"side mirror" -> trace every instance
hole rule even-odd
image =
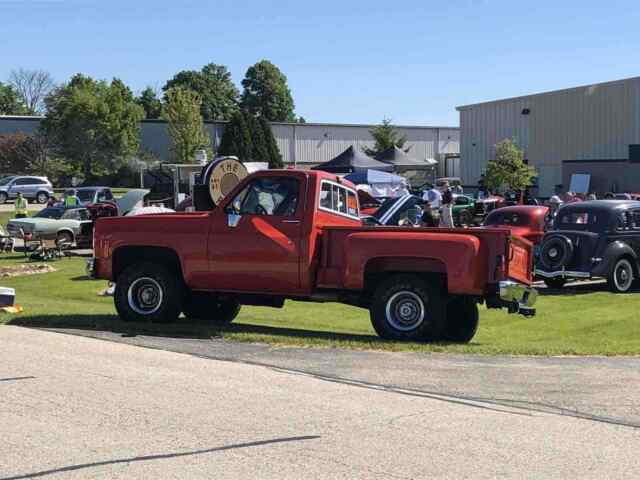
[[[229,213],[228,216],[228,227],[233,228],[237,227],[242,217],[238,214],[234,213]]]

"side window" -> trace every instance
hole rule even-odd
[[[288,177],[263,177],[255,180],[245,187],[233,200],[227,207],[227,213],[235,212],[240,214],[257,215],[282,216],[294,216],[297,209],[299,193],[299,182],[297,179]]]
[[[46,181],[42,179],[34,178],[31,183],[33,184],[42,185],[46,185],[47,183]]]
[[[358,218],[357,197],[354,192],[342,186],[326,181],[322,181],[321,186],[319,204],[320,209],[347,216]]]
[[[80,218],[80,214],[79,216],[78,210],[66,210],[63,215],[61,219],[70,220],[79,220]]]
[[[27,178],[18,178],[14,183],[14,185],[18,186],[29,185],[31,184],[31,179]]]
[[[113,195],[111,191],[112,190],[107,189],[104,193],[104,196],[105,200],[113,200]]]
[[[631,225],[634,230],[640,230],[640,210],[632,210],[631,215],[632,221],[632,225]]]

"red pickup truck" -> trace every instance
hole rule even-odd
[[[508,229],[452,229],[364,226],[359,217],[357,192],[352,184],[332,174],[316,171],[272,170],[256,172],[243,180],[212,211],[147,215],[98,219],[95,230],[95,255],[88,267],[94,277],[116,281],[115,306],[123,321],[174,322],[182,312],[186,317],[229,323],[236,317],[242,305],[282,307],[286,299],[317,302],[340,302],[369,309],[374,330],[385,339],[468,342],[477,331],[479,302],[491,308],[508,308],[510,312],[533,316],[536,293],[532,286],[532,245],[525,240],[510,237]]]

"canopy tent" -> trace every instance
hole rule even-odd
[[[375,170],[366,171],[353,173],[344,177],[346,179],[357,185],[359,189],[364,187],[367,192],[376,198],[385,197],[394,197],[404,195],[408,193],[406,179],[401,176]]]
[[[352,145],[340,154],[327,162],[312,168],[314,170],[320,170],[332,173],[345,173],[345,174],[370,170],[392,171],[394,166],[374,159],[357,150]]]
[[[405,181],[403,177],[394,174],[376,170],[367,170],[353,173],[343,177],[356,185],[361,184],[379,184],[383,183],[388,184],[402,183]]]
[[[411,156],[401,149],[396,146],[387,149],[377,155],[376,159],[382,162],[393,166],[395,170],[412,170],[431,169],[438,165],[437,161],[430,159],[419,160]]]

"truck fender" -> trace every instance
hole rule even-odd
[[[376,282],[378,273],[393,272],[429,274],[437,274],[445,278],[447,273],[446,266],[442,261],[432,258],[410,257],[376,257],[367,261],[363,271],[364,273],[363,285],[368,289],[372,288]]]
[[[634,250],[627,243],[617,240],[608,245],[602,257],[602,260],[593,268],[592,273],[595,276],[606,276],[612,267],[619,258],[623,256],[629,257],[633,259],[632,265],[633,264],[636,276],[639,273],[638,256]]]

